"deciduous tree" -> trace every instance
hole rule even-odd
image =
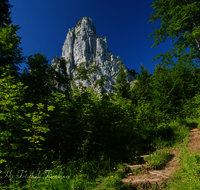
[[[150,16],[151,18],[148,23],[153,22],[155,27],[155,21],[159,19],[162,21],[161,26],[158,30],[156,28],[153,33],[149,35],[148,40],[152,36],[154,36],[155,42],[151,47],[151,48],[158,45],[162,42],[165,42],[168,37],[172,38],[173,43],[175,38],[178,39],[172,46],[175,46],[173,50],[170,47],[170,51],[164,54],[162,53],[154,57],[152,61],[163,56],[161,64],[164,64],[165,60],[174,57],[183,61],[188,62],[195,59],[199,64],[200,60],[200,18],[200,2],[195,0],[160,0],[153,2],[152,7],[155,9]],[[175,64],[173,61],[165,62],[174,66]],[[190,47],[190,52],[187,54],[185,50]]]

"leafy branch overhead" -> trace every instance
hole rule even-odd
[[[152,62],[156,59],[158,59],[163,56],[162,61],[162,65],[168,57],[173,56],[177,58],[186,62],[190,61],[192,59],[197,59],[198,62],[200,58],[200,2],[196,1],[186,0],[160,0],[153,2],[152,7],[155,9],[150,16],[151,18],[148,23],[153,22],[155,27],[155,21],[161,18],[162,23],[160,29],[155,29],[153,33],[149,35],[148,40],[152,36],[154,36],[155,42],[151,47],[151,48],[160,44],[161,43],[166,41],[167,37],[172,38],[172,43],[176,39],[177,41],[171,46],[175,46],[173,50],[170,47],[170,51],[165,54],[161,53],[153,58]],[[190,49],[190,53],[186,53],[185,50],[189,47]],[[173,64],[172,62],[167,64]]]

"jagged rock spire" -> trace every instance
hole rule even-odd
[[[66,39],[62,48],[62,57],[68,62],[66,66],[67,68],[67,72],[71,80],[76,74],[75,67],[79,65],[84,62],[85,63],[84,67],[87,67],[91,62],[100,67],[100,71],[98,71],[95,75],[90,77],[90,80],[86,80],[82,81],[78,79],[76,82],[77,86],[81,82],[85,87],[93,86],[96,80],[101,79],[105,74],[107,80],[103,86],[103,89],[109,93],[116,89],[112,85],[116,84],[116,80],[113,78],[118,77],[116,72],[119,68],[120,62],[126,67],[118,55],[117,57],[111,52],[109,50],[106,37],[98,36],[95,26],[91,18],[87,17],[83,17],[76,25],[75,28],[69,29]],[[127,81],[130,82],[134,80],[133,76],[129,75],[127,78]],[[52,59],[52,65],[54,65],[57,61]],[[101,88],[100,92],[103,90]]]

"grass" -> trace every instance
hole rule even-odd
[[[47,173],[43,172],[43,177],[37,178],[32,178],[32,189],[43,190],[50,189],[48,190],[77,189],[88,189],[86,190],[93,189],[97,190],[100,189],[122,189],[124,185],[121,180],[125,177],[124,173],[126,169],[122,162],[120,163],[113,162],[103,158],[99,159],[100,160],[94,159],[88,162],[82,159],[76,160],[69,160],[66,165],[59,165],[57,161],[57,165],[54,165],[50,175],[48,177]],[[155,145],[158,149],[149,156],[144,159],[150,167],[154,169],[159,169],[163,167],[173,156],[165,151],[169,148],[177,147],[182,141],[183,143],[180,152],[179,159],[180,169],[176,171],[172,180],[168,181],[167,185],[167,189],[174,189],[178,190],[191,189],[200,189],[200,154],[195,153],[188,149],[186,145],[189,141],[189,134],[191,127],[195,124],[199,126],[200,120],[196,119],[192,119],[188,118],[184,119],[179,118],[170,122],[166,127],[172,131],[170,139],[165,136],[166,135],[161,135],[159,139],[155,139]],[[26,180],[21,180],[9,179],[13,182],[9,189],[30,189],[31,177]],[[0,182],[0,189],[8,189],[8,185],[4,186]],[[135,170],[131,172],[135,173],[140,173],[140,169]]]
[[[168,153],[167,153],[164,151],[157,151],[155,152],[149,156],[143,159],[146,161],[147,166],[149,166],[153,169],[160,169],[164,168],[165,164],[169,161],[170,161],[173,156],[172,154]]]
[[[32,189],[42,190],[46,189],[50,189],[54,190],[59,189],[107,189],[112,187],[117,188],[121,188],[122,185],[121,178],[124,177],[123,171],[119,172],[116,172],[117,168],[112,168],[111,170],[111,163],[104,161],[98,162],[95,160],[92,161],[84,164],[83,160],[80,160],[78,161],[69,162],[67,167],[63,170],[65,170],[65,174],[64,175],[62,171],[58,173],[56,172],[52,172],[52,174],[48,176],[47,174],[43,173],[42,178],[37,178],[33,179],[32,184]],[[27,184],[23,186],[23,189],[30,189],[30,178],[28,178],[27,183]],[[14,184],[9,188],[16,189],[21,189],[18,185],[20,184]],[[2,186],[1,189],[5,189]]]
[[[174,172],[174,178],[168,182],[168,187],[167,189],[185,190],[188,189],[200,189],[200,165],[199,167],[200,161],[200,154],[198,153],[193,152],[187,147],[188,141],[189,143],[189,138],[188,134],[184,134],[185,137],[183,145],[180,150],[179,160],[180,168],[180,169]],[[199,129],[199,124],[198,127]]]

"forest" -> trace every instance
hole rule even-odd
[[[0,189],[105,189],[132,189],[120,181],[124,176],[124,172],[116,172],[125,163],[129,163],[134,156],[153,153],[160,149],[165,149],[176,146],[188,138],[190,129],[188,125],[181,126],[181,122],[199,123],[200,111],[200,69],[198,65],[200,58],[200,26],[199,22],[200,2],[193,0],[173,0],[162,0],[156,1],[151,5],[157,9],[153,11],[149,22],[155,23],[157,19],[162,18],[162,24],[160,29],[153,32],[149,37],[154,36],[155,42],[152,47],[165,41],[167,37],[178,40],[173,49],[166,53],[157,55],[152,62],[156,59],[162,57],[162,61],[154,68],[154,75],[141,65],[139,74],[135,77],[136,83],[132,87],[126,80],[125,68],[121,65],[118,71],[119,76],[115,86],[117,91],[108,95],[104,92],[98,95],[93,89],[81,87],[81,91],[74,85],[73,80],[69,81],[66,71],[66,61],[61,58],[59,65],[61,72],[57,72],[54,67],[50,67],[46,56],[38,52],[29,56],[26,62],[27,67],[19,74],[20,64],[25,61],[20,44],[21,37],[17,36],[19,26],[13,24],[10,15],[12,6],[8,0],[2,0],[0,6],[0,145]],[[198,189],[200,177],[200,154],[194,154],[193,158],[197,164],[193,181],[187,181],[190,169],[184,168],[179,174],[179,179],[165,185],[167,189]],[[90,72],[95,72],[95,70],[83,70],[80,66],[77,70],[79,78],[85,79]],[[56,178],[41,177],[37,178],[33,176],[48,176],[49,172],[53,176],[61,176]],[[96,87],[100,87],[104,84],[105,78],[97,82]],[[172,61],[174,57],[178,58],[176,62]],[[189,46],[190,53],[185,52]],[[133,69],[131,74],[137,73]],[[172,124],[179,121],[179,125]],[[182,179],[182,184],[177,183]],[[74,88],[69,87],[71,83]],[[65,87],[60,90],[60,86]]]

